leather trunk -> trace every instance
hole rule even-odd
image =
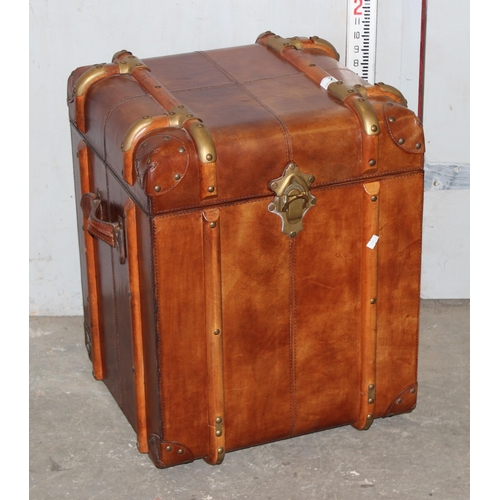
[[[139,452],[148,453],[156,467],[167,467],[201,458],[214,465],[222,462],[226,452],[343,425],[367,430],[375,419],[412,411],[416,404],[424,139],[421,124],[398,90],[382,83],[371,85],[341,65],[335,47],[318,37],[284,39],[267,31],[252,45],[139,60],[128,51],[117,52],[110,63],[77,68],[68,79],[68,100],[74,160],[83,291],[85,340],[96,380],[103,380],[137,434]]]

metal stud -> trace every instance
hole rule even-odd
[[[182,154],[183,153],[185,152],[185,148],[181,146],[181,147],[178,148],[178,152]]]
[[[179,180],[181,177],[181,175],[177,173],[177,174],[174,175],[174,179],[177,180]]]
[[[399,140],[398,138],[398,144],[402,145],[403,144],[405,143],[405,139],[404,138],[400,138]]]
[[[367,420],[369,420],[373,419],[373,415],[372,414],[368,414],[367,416]]]
[[[273,189],[273,190],[277,188],[277,184],[276,182],[272,182],[270,185],[271,189]]]
[[[220,333],[220,329],[215,329],[214,331],[214,335],[219,335]],[[219,416],[218,418],[220,418]],[[217,422],[217,419],[216,420]]]
[[[293,231],[289,234],[290,238],[295,238],[297,234],[295,231]]]
[[[224,453],[224,449],[225,448],[221,447],[217,449],[218,454],[222,454]]]
[[[215,228],[216,226],[216,222],[210,222],[210,226],[211,228]]]
[[[210,192],[210,193],[214,192],[215,189],[214,186],[209,186],[208,188],[208,192]]]
[[[371,166],[375,166],[376,164],[376,160],[372,159],[369,161],[369,165]]]
[[[371,196],[371,201],[374,202],[378,200],[376,199],[378,199],[376,195],[372,195],[374,196]]]
[[[371,384],[368,386],[369,390],[373,390],[375,386],[373,385],[375,384]]]
[[[401,404],[402,403],[402,399],[400,398],[399,397],[396,401],[397,404]]]
[[[213,159],[213,155],[211,154],[207,154],[206,157],[207,161],[212,161]]]
[[[373,132],[377,132],[378,131],[378,127],[377,125],[373,125],[372,124],[371,129]]]
[[[310,176],[309,178],[309,182],[312,183],[315,181],[315,177],[314,176]]]
[[[413,389],[410,389],[410,393],[413,394],[416,392],[415,388],[411,388]]]
[[[221,430],[217,430],[215,433],[217,437],[220,437],[222,435],[222,431]]]
[[[417,143],[415,146],[416,149],[420,149],[422,147],[421,143]]]
[[[372,298],[371,300],[370,298],[370,304],[375,304],[376,302],[376,298]]]
[[[373,404],[374,400],[373,398],[369,398],[368,401],[369,404]]]
[[[154,189],[156,192],[160,192],[161,190],[161,186],[157,185],[154,187]]]
[[[148,144],[147,140],[146,142],[142,143],[141,146],[143,148],[145,148]]]
[[[222,423],[222,419],[219,415],[219,417],[216,417],[215,422],[218,424]]]
[[[364,102],[366,101],[362,98],[360,98],[359,97],[358,102]]]
[[[172,446],[168,445],[166,448],[167,453],[168,452],[171,452],[172,450]]]
[[[184,450],[183,449],[179,449],[177,453],[180,455],[184,453]]]
[[[390,116],[389,118],[389,122],[393,123],[396,120],[394,116]]]

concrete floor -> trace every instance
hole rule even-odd
[[[419,397],[416,409],[410,414],[376,420],[369,431],[361,432],[347,426],[227,454],[222,466],[209,466],[203,460],[162,470],[156,469],[148,457],[137,452],[134,432],[103,384],[94,380],[83,342],[82,317],[30,317],[30,500],[61,499],[84,500],[110,499],[131,500],[328,499],[353,500],[370,498],[459,500],[469,498],[469,300],[427,300],[422,301],[419,370]]]

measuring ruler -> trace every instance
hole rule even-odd
[[[347,29],[346,54],[346,66],[370,83],[374,83],[375,75],[375,60],[378,0],[347,0],[348,7],[347,12],[348,16]]]

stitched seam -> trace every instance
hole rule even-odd
[[[289,243],[289,265],[290,287],[289,297],[290,319],[290,435],[293,436],[295,432],[296,424],[296,278],[295,273],[296,247],[295,240],[293,238]]]
[[[205,90],[214,89],[238,85],[238,82],[231,82],[222,84],[210,85],[195,87],[191,87],[174,90],[169,90],[173,94],[177,94],[185,92],[189,92],[201,90]],[[292,77],[303,76],[303,73],[297,73],[293,74],[290,74],[272,77],[265,77],[245,80],[240,83],[249,83],[270,80],[276,80],[276,79]]]
[[[223,68],[204,52],[198,52],[210,61],[213,65],[213,66],[239,86],[242,89],[276,119],[282,131],[284,137],[286,148],[286,154],[287,162],[293,161],[293,148],[291,139],[291,135],[286,124],[270,107],[265,104],[239,81]]]

